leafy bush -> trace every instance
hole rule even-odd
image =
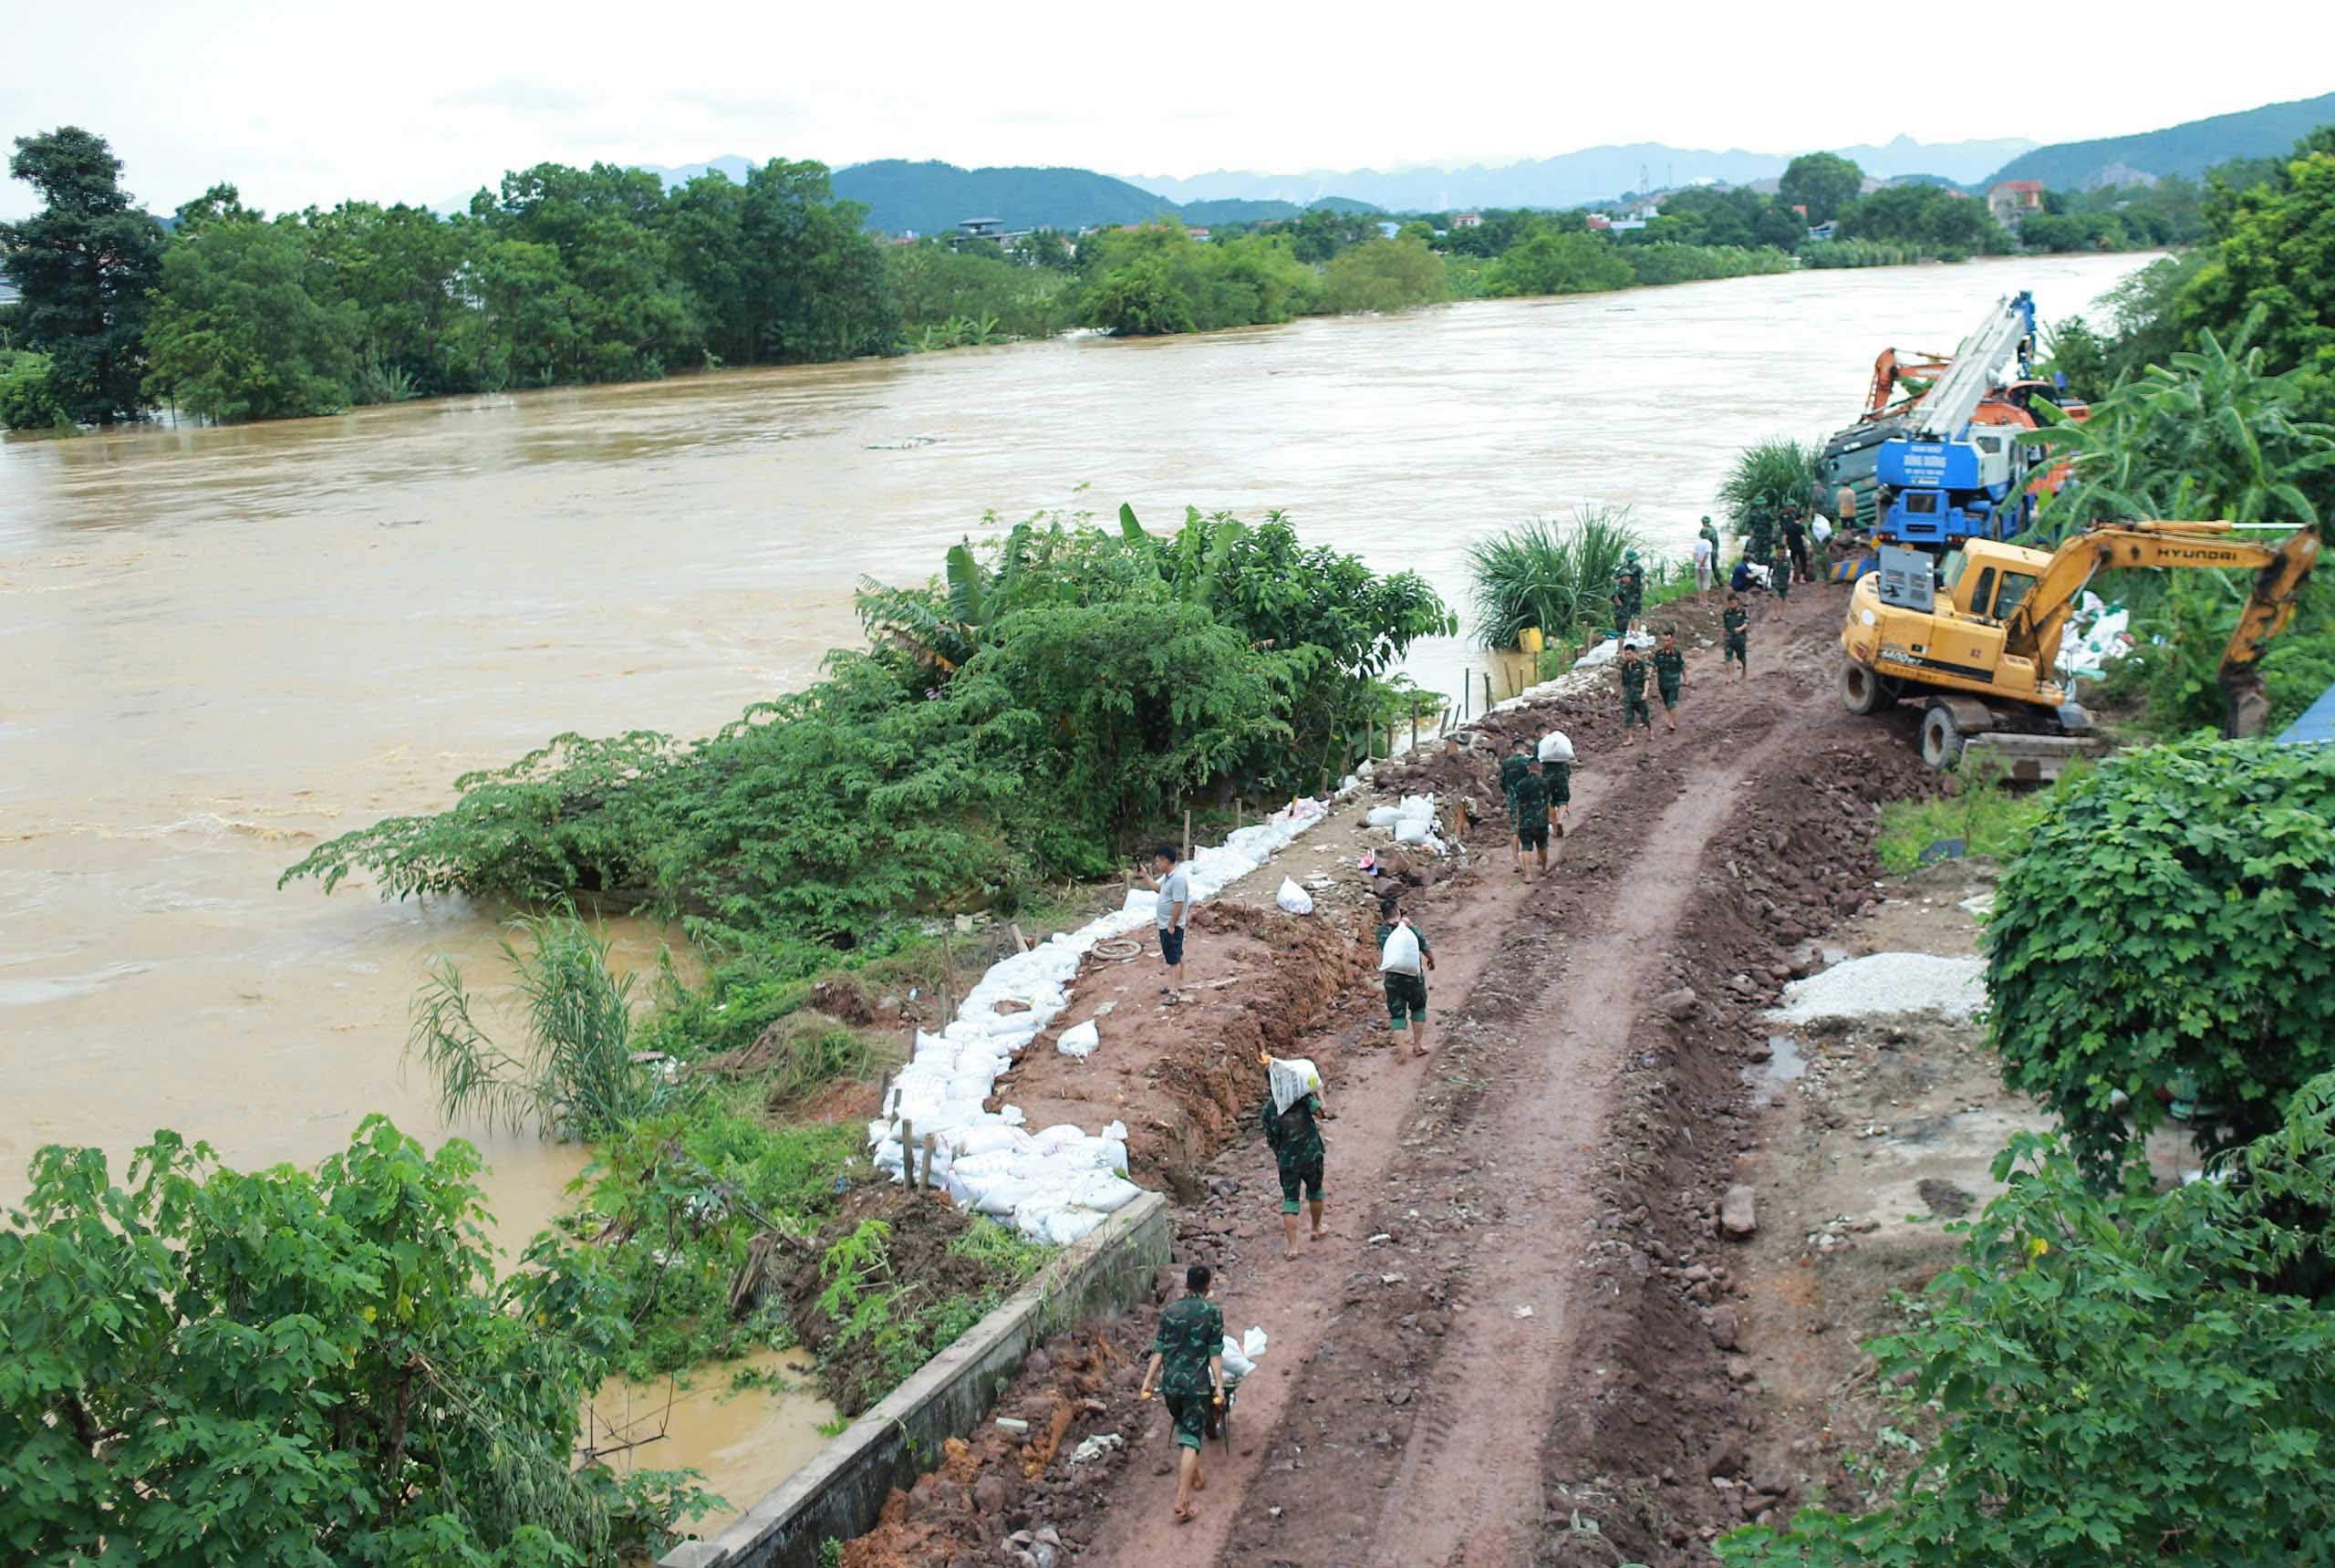
[[[807,1231],[833,1204],[838,1179],[860,1149],[859,1128],[823,1122],[779,1127],[725,1108],[703,1106],[691,1114],[662,1114],[614,1131],[586,1174],[589,1192],[573,1223],[600,1268],[612,1300],[635,1328],[617,1366],[636,1379],[682,1370],[700,1362],[793,1345],[793,1332],[773,1293],[767,1307],[742,1317],[732,1312],[732,1293],[753,1258],[755,1240],[769,1231]]]
[[[1793,269],[1793,257],[1779,249],[1664,243],[1628,246],[1622,253],[1637,285],[1655,286],[1784,273]]]
[[[1444,263],[1420,237],[1372,240],[1337,254],[1325,266],[1322,302],[1326,310],[1342,313],[1375,312],[1389,313],[1449,297],[1449,285]]]
[[[57,430],[69,431],[76,427],[66,398],[52,378],[53,362],[48,355],[0,348],[0,428],[20,431]]]
[[[1297,258],[1286,236],[1249,236],[1204,244],[1193,239],[1180,222],[1162,221],[1130,230],[1098,235],[1085,243],[1094,249],[1090,288],[1080,306],[1080,319],[1086,325],[1120,336],[1153,335],[1282,322],[1317,308],[1320,282],[1313,269]]]
[[[1614,575],[1627,550],[1641,542],[1625,509],[1592,508],[1577,512],[1569,525],[1539,517],[1469,545],[1468,555],[1476,631],[1485,647],[1512,648],[1524,628],[1538,627],[1551,639],[1562,639],[1609,623]]]
[[[2335,1206],[2335,1078],[2319,1077],[2296,1096],[2282,1124],[2236,1155],[2231,1179],[2153,1192],[2141,1174],[2121,1193],[2103,1194],[2060,1144],[2022,1133],[1996,1161],[1994,1178],[2011,1184],[1968,1230],[1959,1263],[1927,1288],[1913,1329],[1872,1344],[1883,1386],[1909,1377],[1908,1398],[1946,1417],[1936,1445],[1888,1506],[1858,1517],[1805,1509],[1786,1531],[1750,1527],[1721,1540],[1717,1553],[1731,1568],[2078,1568],[2161,1562],[2219,1568],[2335,1561],[2335,1498],[2317,1480],[2335,1432],[2335,1331],[2322,1302],[2330,1276],[2327,1221]]]
[[[1542,229],[1505,253],[1492,265],[1486,276],[1486,293],[1495,297],[1556,295],[1617,290],[1632,286],[1635,280],[1630,265],[1614,244],[1593,234]]]
[[[476,1151],[454,1141],[432,1156],[376,1116],[316,1171],[233,1172],[168,1131],[133,1158],[127,1189],[112,1185],[101,1152],[47,1147],[32,1161],[30,1195],[0,1229],[0,1533],[16,1562],[285,1565],[457,1563],[488,1568],[616,1563],[623,1548],[661,1550],[668,1524],[711,1503],[679,1475],[571,1468],[582,1401],[628,1341],[628,1325],[592,1261],[545,1236],[502,1278],[485,1242]]]
[[[2195,1097],[2222,1108],[2218,1129],[2200,1136],[2215,1147],[2247,1139],[2275,1125],[2295,1087],[2335,1064],[2335,755],[2324,749],[2201,740],[2122,753],[2060,792],[2002,878],[1987,940],[1993,1032],[2007,1081],[2060,1116],[2079,1155],[2103,1168],[2164,1116],[2156,1094],[2180,1075],[2195,1082]],[[2128,1112],[2112,1106],[2116,1091],[2129,1097]]]

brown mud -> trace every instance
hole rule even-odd
[[[1450,1564],[1698,1563],[1719,1530],[1800,1501],[1811,1480],[1759,1446],[1749,1339],[1751,1251],[1719,1233],[1719,1197],[1753,1170],[1754,1124],[1744,1071],[1769,1053],[1761,1015],[1786,981],[1819,965],[1818,939],[1878,898],[1870,846],[1877,802],[1932,787],[1910,744],[1910,722],[1859,721],[1839,711],[1830,675],[1840,590],[1803,590],[1754,628],[1752,680],[1724,686],[1715,659],[1693,649],[1680,731],[1624,748],[1611,684],[1483,722],[1487,742],[1562,726],[1580,750],[1570,824],[1544,881],[1513,871],[1485,750],[1385,768],[1384,790],[1464,789],[1483,814],[1465,853],[1406,901],[1435,946],[1433,1057],[1413,1064],[1387,1047],[1356,888],[1310,921],[1213,907],[1193,978],[1233,981],[1190,1010],[1155,1006],[1156,957],[1136,960],[1107,991],[1084,977],[1067,1024],[1111,999],[1101,1052],[1083,1064],[1036,1057],[1009,1096],[1044,1120],[1096,1121],[1096,1098],[1152,1124],[1136,1161],[1168,1176],[1179,1205],[1178,1260],[1210,1262],[1229,1330],[1264,1325],[1271,1346],[1236,1401],[1230,1441],[1211,1446],[1197,1522],[1168,1526],[1173,1483],[1164,1416],[1132,1399],[1148,1335],[1148,1316],[1068,1336],[999,1408],[1068,1410],[1067,1426],[976,1432],[958,1492],[898,1499],[892,1524],[852,1547],[849,1563]],[[1328,1080],[1331,1238],[1282,1262],[1271,1161],[1244,1120],[1261,1088],[1256,1044],[1315,1058]],[[1001,1460],[1022,1475],[1043,1442],[1071,1453],[1088,1437],[1108,1450],[1074,1468],[1056,1451],[992,1511],[978,1488]],[[1048,1379],[1065,1359],[1089,1369],[1094,1387],[1059,1405]]]

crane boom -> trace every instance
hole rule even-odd
[[[1915,409],[1907,432],[1913,438],[1945,441],[1957,437],[1987,396],[2007,358],[2034,336],[2036,313],[2030,293],[2023,292],[1999,300],[1956,348],[1952,360]]]

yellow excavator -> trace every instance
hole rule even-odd
[[[1922,752],[1933,767],[1953,768],[1967,751],[1992,753],[2013,779],[2039,780],[2058,776],[2067,758],[2091,749],[2089,719],[2055,677],[2061,637],[2081,593],[2098,571],[2109,567],[2234,568],[2256,571],[2255,583],[2220,669],[2227,708],[2224,732],[2236,738],[2261,732],[2268,709],[2256,667],[2266,643],[2286,626],[2317,559],[2319,535],[2308,526],[2276,543],[2256,542],[2228,522],[2134,522],[2094,525],[2048,553],[1975,537],[1939,559],[1910,550],[1883,549],[1879,568],[1856,581],[1842,629],[1842,701],[1852,712],[1869,715],[1904,701],[1923,701]]]

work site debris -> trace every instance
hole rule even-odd
[[[1852,960],[1785,986],[1780,1005],[1764,1015],[1770,1021],[1808,1024],[1828,1019],[1860,1019],[1932,1012],[1952,1021],[1967,1021],[1985,1006],[1984,960],[1917,953],[1883,953]]]

